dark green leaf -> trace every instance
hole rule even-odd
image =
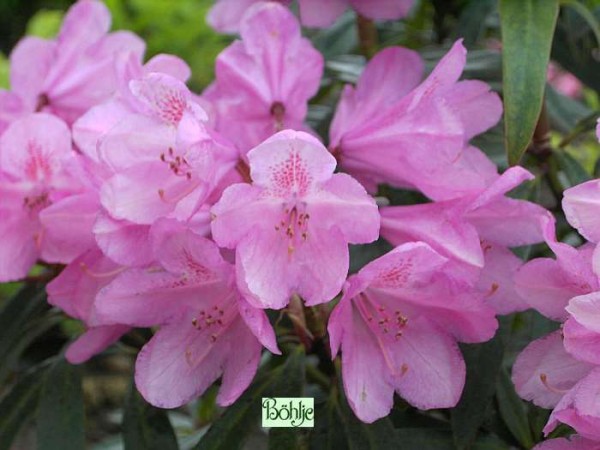
[[[600,93],[600,61],[594,55],[598,45],[594,33],[587,20],[576,11],[571,8],[563,8],[557,24],[555,38],[552,47],[552,58],[560,63],[562,67],[572,73],[584,83]],[[592,12],[597,21],[600,17],[600,7],[596,7]]]
[[[503,420],[512,434],[522,446],[528,449],[532,447],[534,443],[527,415],[527,408],[525,404],[517,394],[511,379],[506,370],[502,370],[499,377],[497,385],[497,398],[500,414]]]
[[[463,353],[467,367],[466,384],[459,403],[451,412],[451,421],[455,444],[458,449],[469,448],[475,440],[479,429],[485,418],[485,411],[492,402],[498,375],[501,365],[504,351],[503,334],[499,331],[492,340],[482,344],[463,345]]]
[[[465,46],[470,47],[477,43],[477,42],[482,35],[485,28],[486,19],[494,10],[498,0],[479,0],[469,2],[460,15],[459,20],[457,37],[463,37]]]
[[[40,396],[37,418],[37,440],[38,450],[82,450],[85,446],[84,419],[84,410],[81,381],[81,368],[70,364],[61,358],[51,367],[45,377]]]
[[[563,172],[567,179],[567,183],[564,187],[565,189],[590,180],[591,176],[581,165],[579,162],[568,153],[561,150],[559,150],[554,153],[560,169]]]
[[[280,375],[273,386],[270,395],[274,397],[302,397],[304,393],[305,375],[305,356],[303,346],[298,346],[288,357],[287,361],[283,367]],[[272,428],[269,433],[269,449],[275,450],[284,449],[294,449],[298,448],[305,430],[301,428]]]
[[[515,448],[513,447],[498,437],[491,434],[478,437],[478,438],[471,448],[471,450],[511,450]]]
[[[508,159],[511,165],[517,164],[531,141],[542,106],[548,61],[559,8],[559,0],[500,0],[500,8],[503,50],[504,113],[506,143]]]
[[[123,436],[124,448],[127,450],[174,450],[178,449],[177,440],[166,411],[152,406],[145,401],[132,383],[125,408],[123,422]]]
[[[18,381],[9,393],[4,396],[0,401],[0,443],[0,450],[8,450],[17,434],[26,420],[33,416],[36,408],[46,367],[41,367],[33,370]]]
[[[560,94],[551,85],[546,85],[546,106],[549,118],[551,122],[552,128],[564,133],[570,133],[578,124],[582,120],[590,116],[593,112],[581,102]]]
[[[454,445],[452,439],[452,432],[449,430],[439,429],[407,428],[395,429],[394,435],[397,442],[399,443],[398,448],[404,450],[423,450],[427,449],[446,450],[454,450]]]
[[[326,60],[334,56],[352,53],[354,49],[358,46],[358,35],[355,20],[357,16],[349,11],[332,26],[314,33],[311,38],[315,47],[322,53]]]

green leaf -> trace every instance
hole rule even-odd
[[[33,416],[38,400],[43,378],[47,367],[43,366],[36,368],[20,379],[8,393],[0,401],[0,435],[0,450],[7,450],[11,448],[11,445],[25,421]]]
[[[454,450],[454,445],[452,439],[452,431],[443,429],[417,428],[401,428],[395,430],[394,434],[396,441],[402,443],[398,448],[405,450],[423,450],[427,449],[446,450]]]
[[[483,34],[485,27],[487,17],[493,12],[496,6],[497,0],[478,0],[469,2],[460,15],[459,20],[457,37],[463,37],[465,46],[470,47],[476,44],[479,39]]]
[[[556,33],[552,48],[552,59],[557,61],[564,69],[572,73],[580,80],[588,86],[600,93],[600,61],[594,56],[597,52],[598,44],[593,30],[590,26],[590,19],[582,17],[581,13],[570,8],[563,8],[556,27]],[[600,7],[596,7],[590,12],[596,22],[600,19]]]
[[[566,177],[567,181],[565,189],[590,180],[591,176],[582,166],[579,162],[568,153],[562,150],[558,150],[554,153],[559,167]]]
[[[461,346],[467,367],[466,381],[462,396],[457,406],[451,410],[451,421],[455,444],[458,449],[470,448],[476,437],[479,429],[485,418],[485,412],[492,402],[498,376],[502,362],[504,349],[503,334],[500,330],[492,340],[482,344]]]
[[[28,284],[4,304],[0,310],[0,348],[0,360],[2,364],[0,368],[0,384],[14,367],[14,363],[31,342],[56,322],[51,318],[44,316],[44,311],[49,308],[45,301],[46,297],[42,286],[35,284]]]
[[[279,376],[270,393],[274,397],[301,397],[304,395],[305,373],[305,354],[303,346],[298,346],[288,358]],[[302,437],[306,434],[306,430],[301,428],[272,428],[269,433],[269,449],[275,450],[284,449],[294,449],[299,448]]]
[[[581,102],[568,97],[561,94],[549,85],[546,85],[546,108],[551,122],[552,128],[564,133],[570,133],[583,120],[592,115],[592,111]]]
[[[134,383],[132,383],[125,407],[123,422],[123,440],[125,450],[174,450],[178,449],[177,440],[167,414],[165,410],[154,407],[146,402],[136,389]]]
[[[509,164],[514,165],[518,163],[529,144],[533,135],[542,106],[548,61],[559,8],[559,0],[500,0],[500,10],[503,51],[504,109],[506,147]]]
[[[40,396],[37,418],[37,450],[79,450],[85,447],[84,418],[84,410],[81,381],[81,367],[72,365],[63,359],[60,359],[51,367],[45,377]]]
[[[533,447],[534,443],[527,415],[527,407],[517,394],[511,379],[506,370],[502,370],[497,383],[497,398],[500,414],[504,422],[512,434],[522,446],[528,449]]]

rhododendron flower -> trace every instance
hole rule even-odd
[[[417,188],[432,199],[448,199],[485,186],[494,169],[480,151],[464,146],[472,137],[488,129],[498,122],[502,111],[501,102],[485,83],[473,80],[458,81],[466,61],[466,50],[458,40],[424,82],[420,83],[423,75],[423,63],[417,52],[397,47],[383,49],[368,63],[355,88],[346,85],[330,128],[330,148],[338,159],[342,168],[362,182],[369,191],[375,191],[377,183],[389,183],[395,186]],[[484,168],[482,173],[477,166]]]
[[[116,62],[118,89],[110,99],[94,106],[76,121],[73,125],[73,140],[81,151],[94,161],[98,161],[97,147],[99,139],[129,115],[140,112],[142,109],[138,98],[130,88],[130,82],[134,80],[139,82],[152,73],[160,73],[169,75],[182,82],[187,82],[191,73],[188,65],[181,59],[171,55],[161,54],[154,57],[143,65],[136,55],[128,53],[120,55]]]
[[[158,218],[169,215],[184,221],[198,210],[217,184],[235,165],[238,155],[205,127],[206,113],[193,99],[189,91],[182,82],[166,74],[152,73],[130,83],[131,91],[137,101],[137,112],[129,114],[103,136],[98,145],[98,157],[115,173],[101,187],[101,203],[112,218],[149,226]]]
[[[518,394],[542,407],[555,407],[550,419],[544,430],[546,435],[552,431],[560,421],[574,427],[583,437],[600,440],[600,435],[596,431],[600,422],[600,413],[590,400],[598,395],[597,391],[600,387],[599,369],[595,366],[600,360],[597,355],[597,345],[600,339],[597,315],[600,309],[596,305],[596,291],[599,286],[598,276],[592,271],[592,248],[588,245],[578,249],[556,242],[554,235],[554,221],[548,220],[545,227],[545,239],[556,255],[556,261],[547,258],[535,259],[523,266],[516,278],[517,288],[523,298],[542,313],[556,320],[566,321],[562,330],[530,343],[518,357],[513,368],[513,378]]]
[[[216,129],[235,143],[244,154],[272,134],[285,128],[302,129],[307,110],[307,100],[317,92],[323,70],[323,57],[302,35],[297,21],[291,12],[277,3],[262,3],[250,9],[241,27],[241,41],[236,41],[220,53],[216,61],[216,80],[202,96],[214,105],[216,116]]]
[[[59,34],[56,40],[49,41],[35,37],[28,37],[20,41],[12,52],[10,59],[10,71],[11,91],[17,95],[22,103],[23,110],[27,112],[41,111],[50,112],[62,118],[70,124],[91,107],[108,98],[117,88],[116,72],[114,67],[115,57],[118,53],[130,53],[141,59],[145,46],[142,40],[130,32],[123,31],[108,33],[111,20],[109,10],[100,0],[79,0],[66,14]]]
[[[46,235],[39,219],[40,212],[55,202],[73,193],[77,193],[80,188],[64,169],[66,161],[75,157],[72,150],[70,133],[64,122],[53,116],[43,113],[38,113],[27,116],[12,123],[0,138],[0,235],[5,237],[0,244],[0,281],[14,280],[25,276],[33,264],[40,256],[50,262],[68,262],[77,255],[51,251],[60,247],[51,241],[51,236]]]
[[[560,422],[564,423],[574,428],[578,434],[585,438],[600,441],[600,408],[598,404],[598,399],[600,396],[600,367],[597,367],[581,380],[563,396],[554,409],[544,430],[545,435],[550,433]]]
[[[392,408],[394,391],[411,404],[421,409],[452,407],[458,402],[465,382],[465,365],[456,341],[481,342],[491,338],[497,327],[494,310],[483,302],[481,296],[474,295],[471,288],[450,278],[446,273],[446,266],[452,263],[424,243],[407,243],[368,264],[356,275],[350,277],[344,289],[343,298],[331,315],[328,327],[333,355],[342,349],[342,369],[345,392],[351,407],[359,419],[369,423],[388,414]]]
[[[212,228],[213,237],[220,246],[236,249],[236,263],[239,284],[251,294],[248,300],[256,307],[280,309],[284,307],[292,294],[300,294],[309,306],[327,301],[338,293],[345,279],[349,263],[347,243],[368,243],[378,238],[379,215],[374,201],[356,181],[346,174],[334,174],[335,160],[321,143],[307,133],[286,130],[276,134],[248,153],[253,184],[236,184],[226,189],[218,203],[211,210],[213,215]]]
[[[248,305],[235,286],[235,271],[232,265],[224,261],[214,243],[191,232],[175,222],[163,220],[155,224],[153,249],[159,264],[143,269],[130,269],[124,272],[99,293],[96,303],[98,317],[105,321],[144,327],[157,325],[161,327],[140,352],[137,360],[135,378],[138,389],[149,402],[160,407],[171,408],[181,406],[201,394],[219,377],[223,376],[217,402],[224,406],[234,402],[250,383],[257,369],[263,344],[273,352],[279,353],[273,331],[264,312]]]
[[[543,442],[535,446],[533,450],[600,450],[600,442],[586,439],[576,435],[573,435],[566,438],[551,439]]]
[[[554,62],[550,61],[548,65],[547,76],[548,83],[559,92],[564,95],[573,98],[580,98],[583,86],[580,80],[571,73],[563,70]]]
[[[474,282],[479,279],[480,288],[488,293],[488,301],[502,314],[527,308],[513,290],[513,276],[522,262],[506,248],[542,241],[540,220],[549,214],[546,210],[530,202],[508,198],[503,195],[533,175],[518,166],[509,169],[484,189],[474,190],[463,197],[444,201],[408,206],[381,207],[382,224],[381,235],[394,245],[412,241],[425,241],[443,255],[462,263],[457,267],[466,279]]]
[[[324,2],[320,0],[298,0],[301,20],[304,25],[311,27],[327,27],[333,24],[338,17],[350,6],[360,14],[371,19],[380,20],[391,20],[401,18],[407,15],[415,0],[328,0]],[[207,15],[207,22],[216,30],[226,33],[236,33],[240,28],[240,23],[247,9],[264,0],[217,0]],[[289,5],[292,0],[275,0],[285,5]]]
[[[74,342],[68,348],[66,354],[67,360],[74,364],[83,363],[115,342],[124,334],[130,330],[129,326],[118,324],[104,325],[97,320],[94,313],[94,301],[99,290],[111,282],[124,268],[115,263],[101,253],[98,248],[93,248],[72,262],[51,282],[47,285],[48,299],[49,303],[60,308],[70,316],[82,320],[88,329]]]

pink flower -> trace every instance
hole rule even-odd
[[[539,444],[534,447],[534,450],[600,450],[600,442],[585,439],[580,436],[574,435],[567,438],[550,439]]]
[[[49,206],[67,196],[78,192],[81,188],[69,175],[65,169],[66,162],[76,156],[72,150],[70,133],[66,125],[59,119],[44,113],[38,113],[27,116],[12,123],[0,138],[0,235],[6,237],[0,244],[0,281],[16,280],[25,276],[39,256],[50,262],[67,262],[76,256],[66,252],[52,252],[53,248],[60,247],[46,232],[40,220],[40,213]]]
[[[10,58],[11,66],[10,73],[11,89],[22,101],[24,110],[28,112],[41,111],[50,112],[62,118],[70,124],[91,107],[108,98],[117,89],[117,84],[114,60],[118,53],[130,53],[141,59],[145,45],[141,39],[129,32],[122,31],[109,34],[110,22],[110,13],[102,2],[95,0],[79,0],[66,14],[57,40],[49,41],[34,37],[28,37],[20,41],[13,51]]]
[[[547,72],[547,79],[550,85],[563,95],[573,98],[577,98],[581,97],[582,87],[583,87],[581,81],[571,73],[562,69],[554,62],[550,61]]]
[[[458,262],[456,268],[460,270],[462,277],[475,283],[488,295],[488,301],[502,314],[527,308],[514,291],[513,277],[522,262],[506,248],[539,242],[542,238],[540,220],[550,214],[539,206],[529,202],[507,198],[504,194],[533,176],[523,168],[515,167],[508,170],[485,188],[472,191],[463,197],[431,203],[407,206],[381,207],[382,224],[381,235],[394,245],[417,240],[426,242],[441,254]]]
[[[139,83],[148,75],[152,73],[160,73],[168,75],[184,83],[188,80],[191,73],[188,65],[182,60],[172,55],[158,54],[143,65],[136,54],[127,53],[119,55],[115,62],[117,74],[118,89],[111,98],[91,108],[73,124],[73,139],[78,149],[94,161],[98,162],[97,146],[100,139],[115,126],[132,113],[140,111],[139,99],[130,88],[130,82],[134,80]]]
[[[302,22],[305,26],[322,28],[332,25],[341,14],[350,6],[363,16],[376,20],[392,20],[401,18],[407,15],[415,0],[329,0],[325,3],[321,0],[298,0]],[[236,33],[240,28],[240,24],[247,9],[262,0],[216,0],[215,4],[208,13],[207,22],[216,30],[226,33]],[[292,2],[289,0],[276,0],[277,2],[287,6]]]
[[[457,82],[466,62],[466,50],[458,40],[425,81],[420,84],[423,74],[423,62],[416,52],[398,47],[388,48],[380,52],[368,63],[355,88],[346,85],[332,123],[330,133],[330,149],[338,159],[342,168],[362,182],[369,191],[375,191],[378,183],[388,183],[398,187],[412,187],[437,200],[453,198],[486,186],[495,174],[495,167],[479,150],[464,146],[472,137],[488,129],[498,122],[502,109],[498,96],[483,82],[472,80]]]
[[[258,366],[262,345],[279,354],[274,333],[264,312],[248,305],[235,286],[235,274],[233,266],[224,261],[214,243],[191,232],[175,222],[162,220],[155,225],[153,249],[159,264],[142,269],[130,269],[124,272],[99,293],[96,304],[98,316],[103,321],[146,327],[159,325],[159,329],[138,355],[135,378],[138,389],[149,402],[159,407],[170,408],[181,406],[201,394],[222,374],[222,381],[217,400],[220,405],[228,405],[234,402],[250,383]]]
[[[323,57],[302,35],[297,21],[291,12],[277,3],[261,3],[252,8],[246,16],[241,28],[241,41],[236,41],[228,47],[216,58],[216,80],[204,94],[204,98],[213,103],[216,113],[216,129],[237,145],[243,154],[276,132],[285,128],[302,129],[307,110],[307,102],[318,90],[323,70]]]
[[[256,307],[280,309],[284,307],[292,294],[300,294],[309,306],[326,302],[338,293],[346,277],[349,262],[347,243],[370,243],[378,238],[379,216],[375,203],[355,180],[344,174],[334,174],[335,160],[320,142],[304,132],[286,130],[276,134],[248,153],[253,184],[236,184],[226,189],[218,203],[212,209],[213,218],[212,227],[213,238],[221,246],[236,249],[236,264],[239,284],[251,294],[248,300]]]
[[[591,293],[600,289],[600,284],[598,278],[592,270],[592,260],[593,246],[585,245],[577,249],[565,244],[556,241],[554,219],[545,220],[544,229],[544,238],[546,242],[556,255],[556,259],[546,258],[537,258],[525,264],[515,276],[515,282],[518,293],[528,305],[550,319],[563,322],[568,318],[568,312],[564,309],[573,297]]]
[[[392,407],[394,390],[410,404],[421,409],[452,407],[458,402],[465,382],[465,365],[456,341],[481,342],[491,338],[497,327],[493,309],[483,303],[481,296],[475,295],[469,287],[447,276],[447,266],[452,263],[424,243],[416,242],[402,245],[365,266],[357,275],[351,276],[345,286],[343,298],[333,311],[328,326],[333,356],[342,348],[342,369],[345,392],[351,407],[359,419],[370,423],[388,414]]]
[[[47,286],[48,300],[50,304],[60,308],[71,317],[82,320],[88,329],[74,342],[70,345],[66,353],[67,360],[74,364],[82,363],[109,346],[130,330],[129,326],[118,324],[103,324],[98,321],[94,313],[94,304],[97,293],[105,286],[109,284],[124,269],[102,254],[97,248],[93,248],[72,262],[51,282]]]
[[[206,114],[182,82],[166,74],[151,73],[138,80],[129,82],[132,98],[130,106],[122,105],[116,107],[124,109],[119,123],[109,128],[98,142],[97,161],[108,168],[110,174],[102,185],[100,192],[100,202],[112,219],[149,227],[158,218],[169,216],[184,221],[202,210],[202,206],[222,179],[234,168],[239,154],[205,126]],[[111,107],[106,110],[91,110],[91,114],[98,115],[110,122]],[[204,212],[208,220],[208,210]]]
[[[547,435],[561,422],[573,427],[583,438],[600,441],[600,406],[597,399],[600,398],[600,368],[597,367],[581,380],[563,396],[559,403],[555,407],[543,432]]]

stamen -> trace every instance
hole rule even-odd
[[[127,269],[128,268],[124,266],[107,272],[96,272],[90,269],[88,265],[84,262],[80,262],[80,266],[81,270],[91,277],[96,278],[106,278],[110,277],[115,276]]]
[[[570,390],[563,390],[551,385],[548,381],[547,376],[545,373],[541,373],[543,374],[540,374],[540,379],[542,383],[546,388],[552,392],[563,395],[564,394],[565,394]]]

